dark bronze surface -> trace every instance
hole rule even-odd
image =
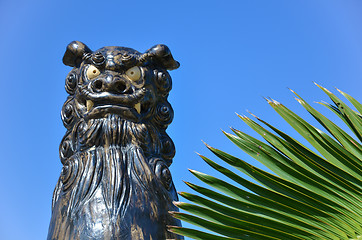
[[[168,70],[179,68],[179,63],[174,60],[167,46],[157,45],[143,53],[125,47],[105,47],[93,52],[83,43],[75,41],[68,45],[63,58],[63,63],[73,68],[66,78],[65,88],[69,95],[61,111],[61,116],[67,131],[60,145],[60,157],[63,167],[60,177],[54,191],[52,203],[52,215],[47,240],[90,239],[112,239],[116,240],[141,239],[154,240],[183,238],[167,231],[167,225],[181,226],[180,222],[169,215],[168,211],[178,211],[172,202],[178,200],[169,169],[175,153],[174,144],[165,131],[173,118],[173,110],[167,99],[172,83]]]

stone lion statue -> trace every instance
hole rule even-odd
[[[61,112],[62,121],[67,130],[60,144],[60,158],[63,165],[60,177],[55,188],[52,201],[52,215],[47,240],[94,239],[112,239],[116,240],[141,239],[154,240],[183,238],[167,231],[167,225],[181,226],[179,221],[170,216],[169,211],[179,211],[171,202],[178,200],[169,169],[176,150],[171,139],[166,133],[166,129],[173,119],[173,110],[167,99],[172,86],[171,78],[167,70],[179,68],[179,63],[175,61],[168,47],[164,45],[157,45],[142,53],[130,48],[120,47],[105,47],[93,52],[83,42],[75,41],[68,45],[62,63],[73,68],[66,78],[65,89],[69,94]]]

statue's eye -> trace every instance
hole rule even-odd
[[[86,73],[89,80],[91,80],[98,76],[100,73],[100,72],[95,66],[91,65],[88,68]]]
[[[139,80],[141,76],[141,71],[139,67],[137,66],[135,66],[131,68],[126,71],[126,74],[129,79],[135,81]]]

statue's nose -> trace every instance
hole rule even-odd
[[[130,84],[124,78],[118,77],[108,76],[104,78],[99,78],[95,80],[91,83],[91,87],[94,93],[95,92],[99,92],[97,93],[104,92],[108,92],[116,94],[123,94],[132,93],[132,90]]]

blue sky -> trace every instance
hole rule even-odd
[[[156,44],[162,43],[169,46],[175,59],[181,63],[181,67],[171,72],[173,88],[168,99],[175,110],[175,117],[167,132],[175,142],[177,153],[171,168],[174,182],[178,191],[190,191],[182,180],[199,183],[186,169],[194,169],[208,173],[214,173],[194,152],[198,152],[214,159],[204,146],[202,140],[213,146],[229,152],[256,165],[260,166],[230,143],[219,129],[228,130],[230,126],[251,133],[249,129],[234,113],[247,114],[246,109],[294,135],[290,127],[286,126],[262,97],[273,97],[309,120],[313,121],[295,100],[287,88],[293,89],[311,103],[322,100],[328,101],[327,97],[314,85],[313,81],[331,90],[336,86],[361,101],[362,73],[362,2],[355,0],[340,1],[334,0],[301,0],[175,1],[34,1],[0,0],[0,42],[1,90],[0,99],[2,107],[0,148],[1,152],[0,196],[0,239],[45,239],[50,219],[52,193],[61,170],[61,165],[58,155],[58,146],[65,131],[60,118],[60,111],[67,95],[64,89],[64,80],[71,67],[64,66],[61,61],[67,44],[75,39],[86,43],[92,50],[111,45],[130,47],[142,52]],[[317,109],[329,113],[315,104]]]

